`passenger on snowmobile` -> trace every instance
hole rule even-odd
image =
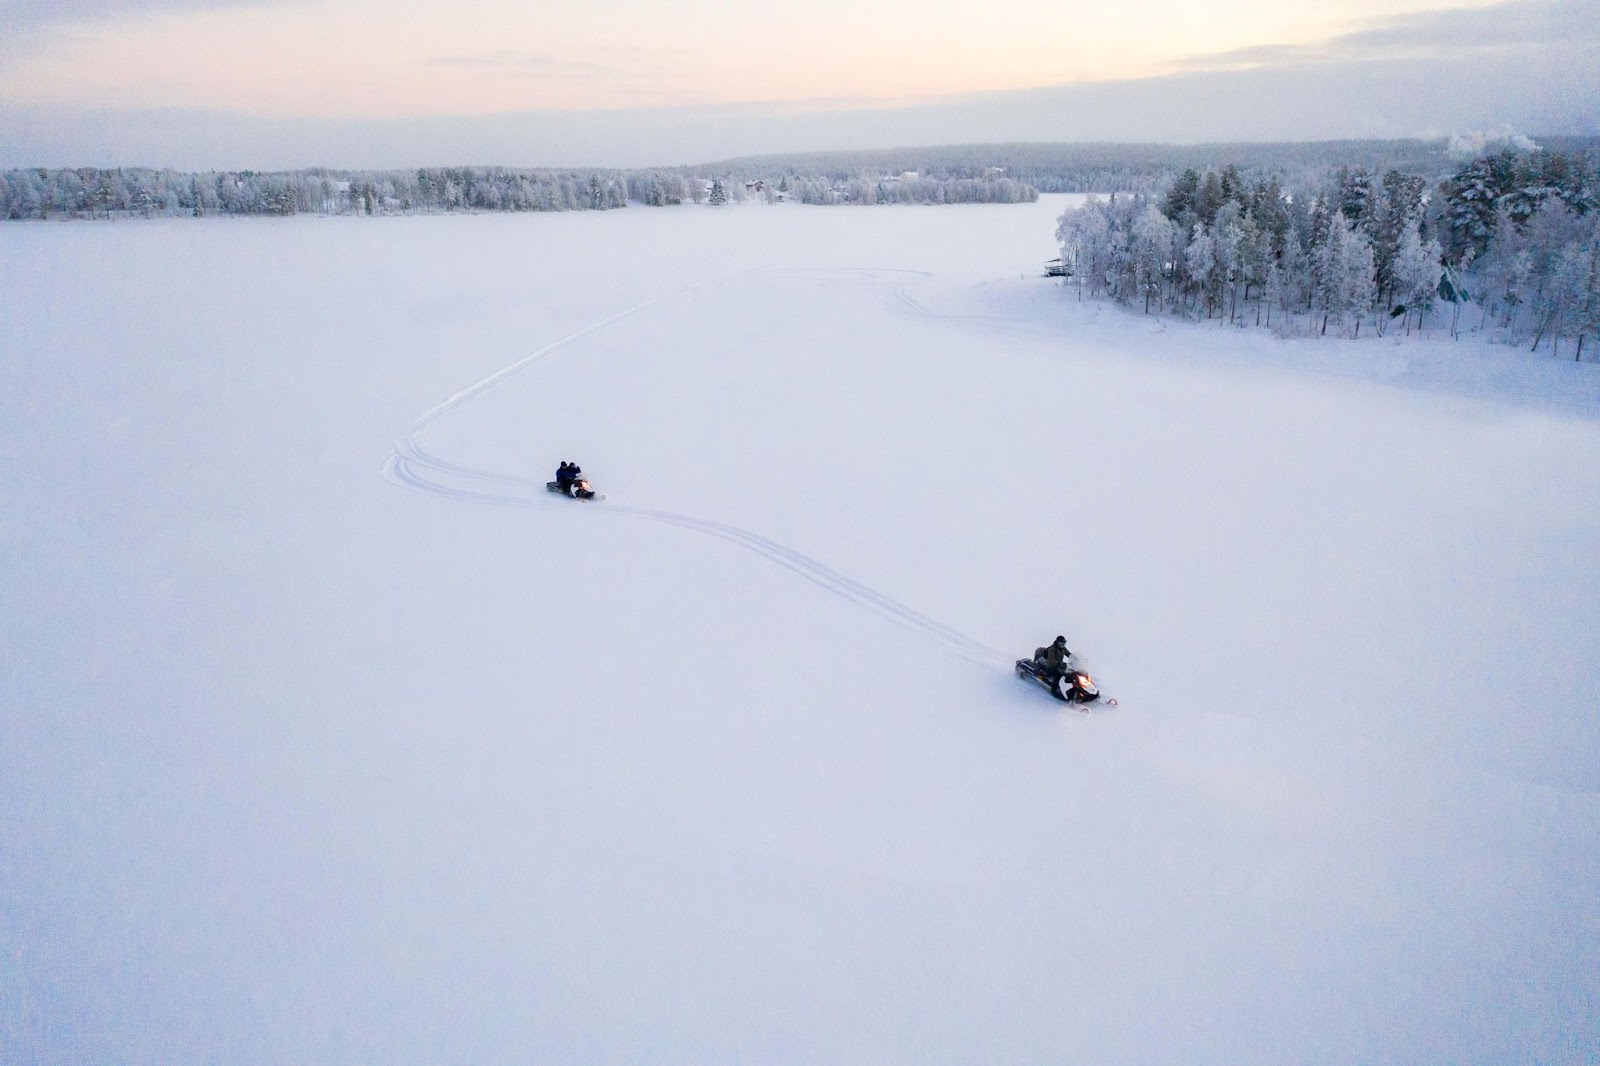
[[[572,496],[572,487],[579,475],[579,468],[574,464],[567,461],[562,461],[556,475],[556,483],[558,490],[567,495]]]
[[[1050,645],[1036,649],[1034,661],[1042,670],[1046,670],[1053,676],[1059,676],[1066,668],[1072,653],[1067,647],[1065,637],[1059,634]]]

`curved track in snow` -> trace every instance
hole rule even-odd
[[[383,467],[383,475],[396,484],[441,497],[475,503],[523,507],[572,505],[548,499],[544,482],[503,473],[466,467],[429,453],[418,438],[428,425],[578,340],[665,301],[676,299],[707,285],[723,284],[731,278],[725,277],[644,301],[597,321],[548,344],[490,374],[424,412],[394,446]],[[595,501],[583,513],[638,519],[674,526],[716,538],[757,554],[834,595],[872,612],[898,626],[937,641],[951,653],[978,665],[1009,665],[1009,658],[1003,653],[796,550],[745,528],[685,514]],[[914,271],[788,269],[755,272],[796,277],[864,276],[880,278],[887,274],[928,276]],[[911,301],[902,286],[897,297],[925,316],[932,313]]]

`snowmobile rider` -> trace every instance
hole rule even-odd
[[[573,486],[580,479],[581,471],[577,464],[566,461],[562,461],[557,471],[556,480],[558,490],[569,496],[573,494]]]
[[[1065,637],[1059,634],[1050,645],[1036,649],[1034,661],[1042,670],[1046,671],[1052,676],[1058,676],[1065,672],[1071,653],[1067,647]]]

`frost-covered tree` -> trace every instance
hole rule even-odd
[[[1274,302],[1282,314],[1282,328],[1287,329],[1292,322],[1292,314],[1309,303],[1310,270],[1307,252],[1298,229],[1292,224],[1284,238],[1282,254],[1274,265],[1277,275],[1273,283],[1275,290]]]
[[[1560,336],[1569,330],[1572,313],[1583,305],[1587,279],[1586,272],[1591,247],[1596,239],[1595,219],[1580,215],[1559,198],[1546,199],[1523,230],[1527,271],[1522,280],[1521,302],[1531,311],[1535,351],[1547,334],[1557,346]]]
[[[1569,241],[1556,259],[1541,302],[1545,315],[1534,344],[1536,350],[1541,336],[1548,335],[1552,338],[1552,351],[1558,354],[1560,337],[1565,335],[1581,337],[1593,328],[1591,322],[1596,296],[1596,274],[1600,267],[1600,232],[1596,232],[1594,241]],[[1581,347],[1576,358],[1581,359]]]
[[[1571,274],[1568,282],[1573,293],[1573,331],[1577,338],[1575,361],[1581,361],[1586,337],[1600,339],[1600,212],[1591,212],[1588,216],[1591,225],[1588,239],[1574,246],[1574,262],[1570,264]]]
[[[1331,216],[1327,240],[1322,249],[1320,280],[1318,295],[1324,313],[1321,332],[1325,333],[1330,317],[1342,325],[1353,320],[1357,336],[1361,318],[1371,310],[1376,297],[1376,292],[1371,244],[1364,234],[1350,226],[1342,212],[1334,212]]]
[[[1416,314],[1418,329],[1422,328],[1426,313],[1432,310],[1436,302],[1439,282],[1443,272],[1440,247],[1437,240],[1422,241],[1419,221],[1414,219],[1408,222],[1400,238],[1394,257],[1392,271],[1393,296],[1404,306],[1408,332],[1412,314]]]
[[[727,193],[720,178],[714,178],[712,184],[709,196],[709,203],[714,206],[719,206],[727,203]]]
[[[1218,266],[1216,242],[1202,223],[1197,222],[1192,235],[1184,251],[1184,263],[1185,275],[1197,297],[1205,300],[1207,318],[1211,317],[1211,310],[1220,295],[1221,280],[1222,276]]]
[[[1238,276],[1237,285],[1241,287],[1247,307],[1253,293],[1258,299],[1257,324],[1261,321],[1259,299],[1265,286],[1269,264],[1272,260],[1270,237],[1258,224],[1250,212],[1246,210],[1239,224],[1239,238],[1237,244]]]
[[[1154,204],[1147,204],[1134,220],[1130,248],[1130,256],[1137,292],[1143,297],[1145,314],[1149,312],[1151,299],[1155,298],[1159,307],[1163,282],[1173,255],[1174,226]]]
[[[1241,271],[1242,209],[1236,201],[1229,200],[1217,211],[1212,230],[1220,289],[1220,302],[1227,310],[1229,323],[1233,322],[1236,314]]]
[[[1110,258],[1110,223],[1104,202],[1092,197],[1081,208],[1066,211],[1058,221],[1057,238],[1062,250],[1062,259],[1078,283],[1080,298],[1086,285],[1090,295],[1097,295],[1104,290],[1106,269]]]

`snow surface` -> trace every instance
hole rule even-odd
[[[0,1062],[1565,1062],[1594,1061],[1600,1023],[1600,371],[1471,340],[1277,341],[1265,333],[1162,321],[1088,303],[1042,277],[1063,197],[1033,205],[859,209],[753,205],[568,215],[5,225],[0,240]],[[1008,663],[1062,631],[1122,705],[1084,716],[1013,678]],[[559,459],[578,459],[608,501],[578,505],[542,490]]]

